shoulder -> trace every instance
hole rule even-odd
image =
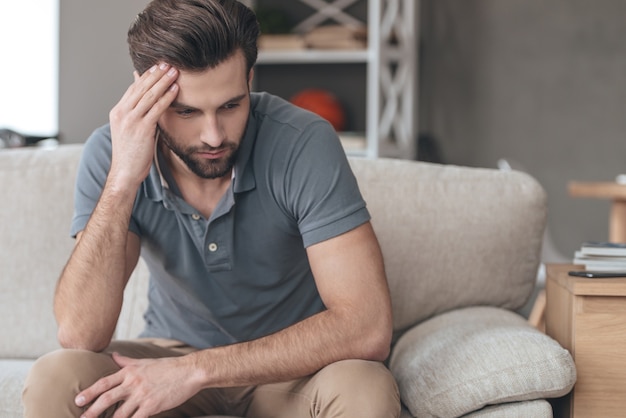
[[[314,113],[299,107],[279,97],[266,93],[253,93],[251,113],[256,122],[255,158],[271,159],[279,157],[281,162],[300,157],[305,154],[309,157],[337,156],[344,153],[338,135],[329,122]]]
[[[80,182],[86,176],[103,179],[107,176],[110,166],[112,149],[110,127],[106,124],[94,130],[93,132],[85,142],[81,158],[78,181]]]
[[[103,160],[110,160],[112,151],[110,124],[106,124],[95,129],[85,142],[83,154],[83,159],[96,160],[102,161]]]
[[[265,139],[265,135],[278,134],[271,139],[276,140],[294,141],[308,133],[314,133],[319,136],[324,135],[333,139],[338,139],[336,134],[330,123],[316,114],[295,105],[282,98],[266,93],[252,93],[252,113],[257,122],[257,140],[261,139]]]
[[[259,121],[273,123],[279,125],[285,125],[296,129],[304,127],[311,123],[323,120],[318,115],[299,107],[280,97],[264,92],[251,93],[251,101],[252,111]]]

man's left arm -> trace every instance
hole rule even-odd
[[[392,330],[391,302],[380,249],[371,224],[368,222],[350,231],[309,247],[307,253],[320,295],[327,309],[320,313],[295,324],[275,334],[250,342],[196,353],[197,357],[209,360],[201,368],[208,387],[234,386],[283,381],[308,375],[331,363],[346,359],[385,360],[389,353]]]
[[[179,405],[204,388],[253,385],[290,380],[309,375],[334,362],[346,359],[359,359],[383,361],[389,353],[392,330],[391,302],[380,249],[371,224],[368,222],[343,234],[308,247],[307,253],[320,295],[327,309],[276,333],[253,341],[203,350],[181,357],[154,360],[150,359],[134,360],[118,356],[113,357],[123,367],[119,372],[100,380],[79,395],[84,405],[95,400],[84,417],[95,417],[113,404],[124,401],[121,407],[116,416],[146,417]]]

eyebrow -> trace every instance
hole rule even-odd
[[[199,110],[199,109],[193,106],[185,104],[176,100],[175,100],[170,104],[170,108],[180,109]],[[242,100],[246,97],[246,94],[242,94],[231,98],[223,103],[218,107],[221,107],[229,103],[238,102]]]

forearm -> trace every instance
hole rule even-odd
[[[248,342],[200,351],[184,358],[203,388],[233,386],[251,385],[290,380],[311,374],[331,363],[346,359],[361,359],[383,361],[389,353],[391,317],[382,311],[378,316],[374,315],[362,317],[353,316],[347,308],[345,312],[325,311],[269,336]]]
[[[100,350],[106,347],[111,339],[121,310],[124,287],[139,256],[139,238],[127,231],[138,187],[147,176],[151,167],[154,150],[156,128],[159,117],[166,111],[178,93],[178,88],[175,82],[179,72],[165,63],[153,67],[141,76],[135,73],[135,80],[110,113],[112,150],[111,164],[103,191],[86,227],[80,237],[59,281],[55,297],[54,309],[59,326],[59,340],[63,346]]]
[[[320,293],[327,309],[319,313],[271,335],[253,341],[196,352],[180,360],[185,361],[200,388],[248,385],[289,380],[311,374],[331,363],[346,359],[384,360],[389,353],[392,330],[392,310],[381,253],[371,225],[367,223],[334,239],[309,247],[307,251]]]
[[[125,189],[116,188],[107,183],[86,227],[80,236],[72,254],[62,273],[55,293],[54,308],[59,328],[58,335],[60,343],[66,347],[90,349],[95,351],[103,349],[111,340],[121,308],[123,297],[123,291],[130,271],[134,266],[127,265],[128,226],[134,198],[133,188]]]

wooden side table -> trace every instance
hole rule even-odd
[[[609,241],[614,242],[626,242],[626,184],[622,184],[615,182],[570,182],[568,185],[569,194],[574,197],[596,198],[601,199],[608,199],[612,201],[609,219]]]
[[[546,333],[556,340],[572,354],[577,368],[577,381],[571,393],[553,404],[555,417],[598,418],[624,417],[626,409],[626,278],[597,279],[577,278],[568,275],[568,271],[581,268],[573,265],[555,265],[547,265],[546,296]]]

